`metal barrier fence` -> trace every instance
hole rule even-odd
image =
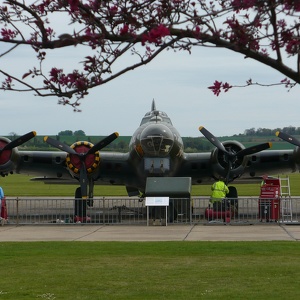
[[[225,203],[217,208],[210,207],[209,201],[209,197],[194,197],[191,199],[170,199],[170,203],[168,207],[149,207],[148,216],[150,225],[183,224],[197,224],[201,223],[206,224],[222,223],[237,224],[248,224],[278,222],[300,222],[300,198],[294,197],[287,199],[261,199],[254,197],[241,197],[237,199],[228,199],[227,204]],[[75,214],[74,208],[76,200],[72,198],[48,198],[22,197],[18,198],[6,197],[6,203],[8,214],[8,224],[26,225],[39,224],[68,224],[79,223],[102,224],[130,224],[135,225],[140,224],[147,225],[147,208],[144,200],[142,201],[138,198],[109,198],[105,197],[99,198],[94,198],[93,203],[88,203],[86,210],[86,216],[79,218]],[[168,219],[166,223],[166,213],[165,209],[168,209],[167,217]],[[83,202],[79,201],[76,205]]]

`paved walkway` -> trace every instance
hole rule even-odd
[[[33,226],[29,225],[21,226],[8,225],[0,226],[0,242],[11,241],[108,241],[270,241],[274,240],[287,241],[300,241],[300,225],[280,225],[276,224],[270,225],[244,225],[240,226],[236,225],[180,225],[158,226],[137,226],[133,225],[129,226],[123,225],[85,225],[75,224],[73,225],[37,225]]]

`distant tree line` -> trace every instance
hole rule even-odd
[[[73,132],[72,130],[63,130],[65,131],[60,131],[58,134],[58,136],[86,136],[85,132],[82,130],[78,130]]]
[[[244,135],[247,136],[274,136],[277,131],[281,131],[288,134],[293,135],[300,135],[300,127],[288,126],[290,127],[276,128],[277,129],[259,128],[257,129],[253,128],[247,129],[244,131]]]

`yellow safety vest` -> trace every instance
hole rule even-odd
[[[229,193],[229,189],[228,188],[223,181],[218,181],[213,184],[211,188],[212,192],[211,198],[210,202],[213,203],[217,201],[221,201],[221,200],[227,196],[225,195]]]

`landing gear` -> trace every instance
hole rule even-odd
[[[82,188],[78,187],[75,192],[75,196],[74,215],[74,222],[77,223],[85,223],[90,222],[90,217],[87,216],[87,201],[86,199],[82,199],[81,190],[81,189]]]
[[[225,196],[230,200],[230,205],[232,213],[232,214],[234,217],[238,217],[238,195],[236,187],[232,186],[229,186],[228,189],[229,189],[229,193]]]

